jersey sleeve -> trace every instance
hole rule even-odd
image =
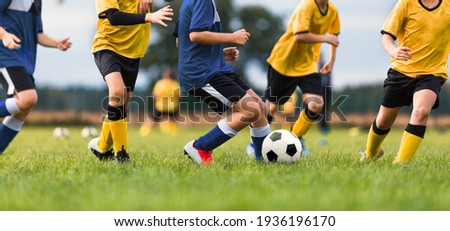
[[[394,40],[396,39],[400,31],[401,30],[407,14],[406,10],[407,8],[407,1],[405,0],[399,0],[389,15],[384,24],[381,33],[384,34],[388,34],[394,38]]]
[[[5,10],[7,9],[11,2],[11,0],[3,0],[1,1],[0,2],[0,26],[3,26],[3,15]]]
[[[312,17],[313,12],[309,4],[303,3],[308,1],[303,1],[296,9],[296,11],[293,16],[292,21],[293,19],[292,25],[293,33],[296,34],[310,31],[310,24]]]
[[[36,16],[36,24],[37,32],[39,33],[43,33],[43,25],[41,16]]]
[[[120,10],[119,8],[119,4],[118,0],[96,0],[96,8],[98,16],[98,17],[103,19],[107,17],[105,12],[111,9],[115,9]]]
[[[212,27],[214,23],[215,13],[215,7],[212,1],[206,0],[202,1],[195,1],[194,5],[193,6],[192,18],[189,30],[190,32],[197,31],[207,31]]]
[[[335,14],[335,15],[334,19],[332,21],[328,30],[328,33],[331,34],[337,35],[340,34],[340,19],[337,11]]]

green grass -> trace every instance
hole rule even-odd
[[[99,162],[86,148],[88,141],[79,137],[80,127],[71,127],[72,136],[66,140],[58,140],[51,137],[52,128],[26,127],[0,158],[0,210],[137,210],[175,210],[179,211],[192,210],[196,211],[211,210],[218,211],[279,210],[392,210],[411,211],[450,210],[450,184],[448,144],[448,135],[430,128],[411,165],[404,167],[391,165],[400,141],[402,130],[393,130],[384,144],[386,155],[377,162],[360,164],[356,152],[364,147],[366,136],[365,130],[357,134],[346,129],[333,129],[328,138],[329,145],[316,145],[322,137],[317,128],[313,128],[305,139],[312,155],[292,165],[256,163],[245,154],[245,148],[249,140],[248,131],[244,131],[214,152],[215,165],[199,167],[181,153],[185,143],[205,132],[208,128],[182,129],[176,138],[162,134],[156,129],[146,137],[140,137],[137,128],[129,128],[130,151],[132,160],[130,164],[119,165]]]

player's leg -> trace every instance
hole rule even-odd
[[[12,141],[21,129],[28,115],[33,107],[37,102],[38,98],[34,83],[34,78],[30,75],[22,68],[1,68],[0,80],[8,96],[6,100],[0,102],[0,113],[4,113],[0,116],[5,117],[0,127],[0,155]]]
[[[312,74],[307,76],[299,77],[298,85],[303,92],[302,96],[303,108],[298,117],[296,121],[292,127],[292,132],[299,137],[302,145],[302,155],[306,156],[309,155],[309,151],[306,147],[303,137],[310,129],[315,122],[321,117],[320,113],[323,107],[322,86],[321,79],[321,75],[317,73]]]
[[[255,99],[247,93],[248,88],[242,88],[239,84],[234,81],[240,77],[237,75],[227,75],[219,74],[211,78],[206,86],[189,91],[189,93],[199,98],[202,102],[206,103],[209,107],[219,114],[222,114],[230,108],[234,110],[223,119],[219,121],[214,128],[196,140],[194,140],[185,145],[184,150],[187,155],[196,162],[200,164],[208,163],[212,163],[212,151],[236,135],[238,131],[242,130],[246,126],[255,121],[255,117],[260,116],[259,106]]]
[[[367,139],[366,148],[363,154],[362,160],[371,159],[375,160],[379,158],[383,155],[383,150],[382,152],[381,146],[384,140],[388,134],[398,115],[400,111],[401,107],[389,108],[381,105],[377,116],[370,128]]]
[[[127,100],[128,92],[123,80],[121,72],[112,72],[105,77],[105,80],[108,86],[109,94],[108,108],[107,110],[110,130],[113,142],[113,145],[115,153],[115,159],[120,162],[128,161],[129,157],[127,152],[128,148],[127,123]]]
[[[32,108],[37,102],[37,94],[35,90],[31,89],[32,90],[27,90],[16,93],[16,98],[21,100],[17,100],[20,110],[21,111],[10,116],[6,116],[0,126],[0,153],[2,153],[12,141],[22,128],[24,123]]]
[[[232,114],[236,116],[233,122],[236,124],[230,124],[231,127],[236,127],[237,131],[239,131],[241,126],[246,126],[250,125],[250,133],[255,153],[255,160],[262,160],[262,155],[261,151],[263,142],[265,137],[270,133],[270,127],[265,116],[265,106],[262,100],[252,89],[248,89],[246,95],[237,103],[233,109],[234,113]]]
[[[301,137],[305,135],[316,121],[320,118],[320,112],[323,106],[323,97],[320,95],[307,93],[303,93],[302,97],[304,105],[306,105],[300,113],[297,120],[294,124],[291,131],[299,137]]]
[[[413,96],[413,109],[409,123],[404,132],[402,138],[399,150],[394,162],[396,164],[406,164],[410,162],[415,154],[422,140],[423,140],[426,129],[426,125],[431,112],[432,108],[437,108],[439,105],[438,95],[444,81],[433,76],[427,76],[418,78],[417,88]]]

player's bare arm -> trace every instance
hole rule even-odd
[[[67,38],[59,40],[53,38],[44,33],[40,33],[38,36],[38,43],[43,46],[52,48],[56,48],[62,51],[66,51],[67,50],[71,47],[72,43],[70,40],[70,38]]]
[[[2,41],[5,47],[7,47],[10,49],[18,49],[21,47],[20,44],[21,40],[15,35],[6,31],[3,27],[0,27],[0,38]]]
[[[237,47],[226,47],[228,48],[224,48],[224,60],[226,61],[237,62],[239,58],[239,49],[238,51]]]
[[[309,32],[303,32],[305,33],[300,33],[296,34],[294,38],[295,38],[296,42],[303,43],[327,43],[329,44],[337,47],[339,44],[338,36],[336,35],[330,34],[322,35],[316,34]]]
[[[190,33],[190,39],[192,42],[204,45],[213,45],[230,43],[242,46],[246,45],[246,44],[250,38],[251,34],[244,29],[240,29],[232,33],[221,33],[206,31],[198,32],[194,32]]]
[[[412,57],[413,56],[409,53],[412,51],[409,47],[404,46],[396,47],[394,39],[391,35],[387,34],[383,34],[382,39],[382,43],[383,47],[390,56],[398,60],[407,61],[411,59]]]
[[[140,0],[139,9],[139,13],[143,13],[141,14],[147,13],[152,10],[151,9],[153,4],[153,0]]]
[[[328,61],[323,65],[320,71],[321,74],[330,74],[332,71],[334,67],[334,65],[336,58],[336,53],[337,47],[332,45],[330,45],[329,48],[330,53],[329,51],[330,56]]]
[[[155,24],[156,23],[161,25],[162,26],[167,27],[167,24],[163,21],[172,21],[172,18],[170,18],[174,15],[173,10],[170,5],[168,5],[153,13],[147,13],[145,17],[145,21],[148,22]]]

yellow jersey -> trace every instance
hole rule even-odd
[[[405,46],[411,49],[412,60],[402,61],[394,59],[391,60],[391,68],[403,74],[413,78],[423,75],[434,75],[442,78],[447,79],[448,75],[448,65],[447,61],[450,49],[450,1],[446,0],[441,0],[439,4],[433,9],[427,9],[419,0],[399,0],[385,22],[382,29],[382,33],[386,33],[398,39],[398,46]]]
[[[155,106],[156,109],[161,112],[173,112],[178,110],[180,94],[180,86],[177,80],[169,79],[160,79],[155,85],[153,89],[153,95],[156,99]]]
[[[98,16],[97,29],[92,45],[92,52],[94,53],[101,50],[109,50],[128,58],[134,59],[143,57],[150,41],[150,23],[131,25],[123,25],[115,26],[111,25],[108,19],[103,16],[108,9],[117,9],[122,12],[136,14],[139,12],[139,0],[96,0],[96,8]]]
[[[320,56],[321,43],[300,43],[296,42],[294,36],[299,33],[309,32],[315,34],[324,35],[328,33],[336,35],[340,33],[340,22],[337,9],[335,5],[329,1],[327,12],[322,14],[315,0],[302,0],[296,8],[288,23],[287,30],[277,42],[274,47],[267,61],[276,71],[285,76],[294,77],[304,76],[315,73],[318,73],[317,62]]]

